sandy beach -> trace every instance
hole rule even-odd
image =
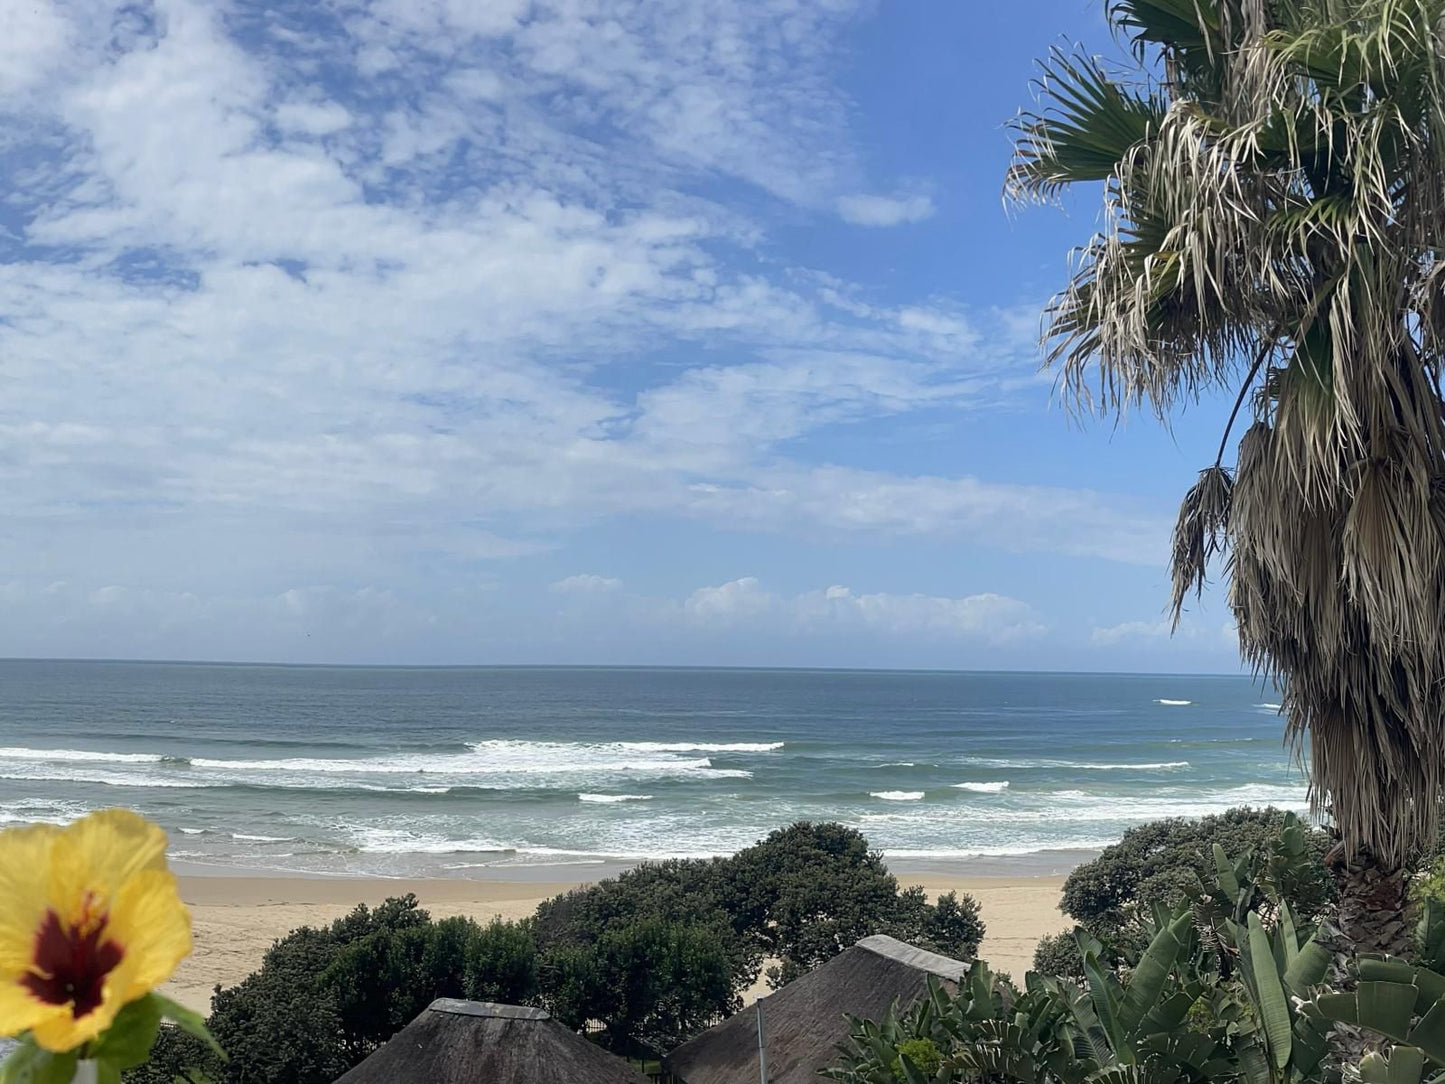
[[[584,882],[575,881],[338,879],[334,878],[205,876],[182,876],[181,892],[193,915],[195,950],[165,989],[170,996],[199,1011],[207,1011],[214,984],[233,985],[257,967],[270,943],[298,926],[326,924],[363,902],[370,905],[411,891],[434,916],[467,915],[484,922],[496,916],[511,920],[529,915],[542,900]],[[1069,922],[1057,909],[1062,876],[957,876],[923,873],[898,875],[902,884],[921,884],[931,896],[951,890],[969,893],[979,901],[988,932],[980,953],[996,968],[1022,978],[1039,937],[1066,928]]]

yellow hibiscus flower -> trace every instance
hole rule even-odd
[[[99,1036],[110,1026],[120,1009],[166,981],[191,948],[191,922],[165,861],[166,837],[160,828],[128,810],[104,810],[61,828],[43,825],[0,831],[0,1035],[15,1036],[28,1031],[38,1046],[53,1052],[69,1051]]]

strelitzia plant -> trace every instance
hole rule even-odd
[[[105,1084],[119,1082],[121,1070],[144,1063],[164,1018],[213,1044],[199,1016],[156,992],[192,949],[191,922],[165,858],[166,838],[160,827],[124,809],[91,814],[65,827],[38,825],[0,831],[0,1036],[18,1038],[19,1045],[0,1068],[0,1084],[63,1084],[90,1079]]]

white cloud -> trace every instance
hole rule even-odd
[[[1156,562],[1167,534],[1151,514],[1111,495],[833,466],[797,446],[824,431],[932,410],[967,411],[999,405],[1035,366],[1014,318],[943,296],[883,301],[869,288],[776,260],[766,218],[697,196],[720,177],[803,213],[914,221],[932,208],[925,196],[867,197],[831,69],[840,38],[868,4],[670,0],[666,2],[269,4],[257,10],[166,0],[147,10],[97,0],[71,21],[55,5],[0,5],[0,110],[7,118],[6,146],[32,166],[12,177],[6,220],[16,231],[0,269],[0,343],[7,385],[0,409],[0,567],[30,583],[70,582],[118,592],[107,612],[148,621],[245,611],[259,621],[326,611],[341,621],[396,604],[398,627],[425,625],[433,606],[417,583],[476,583],[478,564],[542,553],[604,517],[672,517],[755,531],[969,538],[1003,547]],[[847,599],[834,610],[923,614],[932,604]],[[732,598],[700,596],[703,610],[758,603],[741,587]]]
[[[1048,627],[1026,602],[990,592],[958,598],[938,597],[921,594],[856,593],[842,584],[787,597],[768,592],[756,577],[745,577],[719,585],[700,588],[690,595],[682,608],[689,619],[705,626],[730,627],[745,624],[792,636],[816,636],[864,632],[905,637],[928,635],[974,639],[996,644],[1032,639],[1044,633]]]
[[[762,588],[756,577],[745,577],[719,585],[698,588],[684,601],[683,608],[689,617],[708,624],[732,624],[743,620],[754,619],[770,613],[780,604],[780,600]]]
[[[5,97],[19,94],[30,89],[61,61],[70,35],[69,24],[58,8],[47,2],[16,0],[0,6],[0,105]]]
[[[1108,647],[1130,642],[1156,643],[1168,640],[1171,634],[1171,622],[1167,620],[1151,621],[1128,621],[1109,626],[1093,628],[1090,633],[1090,642],[1095,645]]]
[[[623,581],[618,578],[606,577],[594,574],[576,574],[554,582],[548,587],[553,593],[593,595],[619,591],[623,585]]]
[[[836,205],[840,215],[847,223],[868,227],[885,227],[921,221],[931,216],[935,210],[932,199],[924,194],[892,197],[861,194],[840,196]]]
[[[1237,627],[1232,619],[1216,625],[1190,615],[1185,615],[1176,630],[1170,618],[1153,621],[1135,620],[1108,626],[1097,626],[1091,629],[1089,639],[1091,644],[1098,647],[1113,647],[1121,645],[1150,646],[1162,646],[1172,643],[1187,644],[1194,647],[1234,651],[1238,649]]]
[[[276,108],[275,117],[277,125],[284,130],[316,136],[330,135],[349,127],[353,121],[349,111],[335,102],[325,101],[313,102],[297,101],[280,103]]]

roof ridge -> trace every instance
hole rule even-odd
[[[855,946],[875,954],[954,982],[961,981],[969,970],[969,964],[928,950],[922,949],[887,935],[873,935],[859,940]]]
[[[440,998],[433,1001],[428,1007],[428,1011],[483,1018],[535,1021],[543,1021],[551,1019],[550,1013],[539,1008],[498,1003],[447,998]]]

